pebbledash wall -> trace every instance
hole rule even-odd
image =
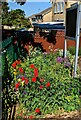
[[[44,51],[49,52],[49,51],[53,51],[58,48],[60,49],[64,49],[64,44],[65,36],[64,38],[65,34],[63,30],[56,30],[52,31],[52,34],[51,34],[43,32],[39,33],[41,32],[36,32],[35,34],[34,41],[35,43],[39,43],[42,47]],[[67,47],[77,46],[76,45],[76,41],[74,40],[67,40]],[[81,36],[80,38],[80,42],[79,46],[81,49]]]

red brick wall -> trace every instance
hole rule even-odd
[[[42,33],[44,32],[40,33],[38,31],[35,35],[34,40],[35,43],[40,43],[44,50],[49,51],[50,51],[49,48],[51,49],[52,48],[53,50],[59,48],[60,49],[64,49],[64,38],[65,40],[64,35],[64,31],[60,30],[56,31],[55,32],[54,30],[53,35],[48,35],[49,37],[46,36],[47,33]],[[67,40],[67,47],[74,46],[76,45],[76,41],[72,40]],[[81,46],[81,36],[80,38],[80,48]],[[51,47],[49,47],[50,45]]]

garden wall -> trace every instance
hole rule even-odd
[[[48,52],[51,50],[51,51],[58,48],[60,49],[64,49],[64,38],[65,40],[64,35],[64,30],[55,30],[50,33],[46,32],[37,32],[36,31],[35,36],[33,32],[24,31],[22,32],[18,32],[17,37],[14,37],[14,41],[18,41],[20,47],[20,43],[22,48],[23,46],[24,48],[26,51],[27,52],[29,52],[29,45],[32,45],[34,47],[40,46],[43,52],[45,51]],[[14,36],[14,33],[15,31],[4,30],[3,33],[3,41],[5,37],[6,38],[7,38],[11,36]],[[76,44],[77,43],[73,40],[67,40],[67,47],[75,46]],[[80,42],[79,46],[81,49],[81,36],[80,38]],[[7,34],[4,34],[5,33]]]
[[[59,31],[54,31],[51,33],[50,34],[42,32],[42,33],[37,32],[36,34],[35,32],[34,42],[39,43],[41,44],[44,50],[49,51],[50,49],[54,49],[53,50],[58,48],[63,49],[64,49],[64,38],[65,40],[64,35],[64,31],[62,30],[57,30]],[[73,40],[67,40],[67,47],[75,46],[76,44],[77,43]],[[80,43],[79,47],[81,47],[81,36],[80,39]]]

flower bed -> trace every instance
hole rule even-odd
[[[70,60],[68,56],[68,58],[63,58],[62,55],[63,55],[61,51],[59,50],[55,50],[54,53],[42,53],[40,49],[38,51],[36,47],[33,51],[31,49],[29,57],[28,55],[26,60],[25,58],[22,62],[21,60],[16,60],[12,65],[10,69],[13,79],[12,84],[14,88],[12,89],[15,91],[17,99],[19,100],[19,103],[22,109],[22,111],[19,111],[16,113],[16,118],[24,118],[24,116],[28,118],[44,118],[46,114],[54,114],[62,112],[68,112],[72,111],[77,110],[80,108],[80,104],[79,91],[80,86],[79,81],[77,78],[72,78],[71,73],[71,72],[73,68],[73,58],[70,54]],[[22,115],[20,115],[21,113],[22,112]]]

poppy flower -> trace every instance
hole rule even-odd
[[[30,68],[35,68],[34,64],[32,64],[31,63]]]
[[[36,67],[34,70],[34,76],[37,77],[38,77],[38,69]]]
[[[49,81],[46,85],[46,87],[49,87],[50,86],[50,82]]]
[[[23,75],[21,79],[22,79],[23,82],[25,79],[25,77]]]
[[[17,90],[20,84],[20,82],[19,82],[15,84],[15,87]]]
[[[19,87],[18,84],[15,84],[15,88],[17,89]]]
[[[34,76],[32,79],[32,82],[36,82],[36,78]]]
[[[29,116],[30,119],[33,119],[35,117],[33,116]]]
[[[12,65],[13,68],[16,68],[16,64],[15,61]]]
[[[23,73],[24,72],[23,68],[19,68],[20,73]]]
[[[38,107],[35,111],[36,113],[40,113],[40,109]]]
[[[38,88],[43,89],[45,87],[42,85]]]
[[[25,78],[25,84],[28,84],[28,80],[29,79]]]

